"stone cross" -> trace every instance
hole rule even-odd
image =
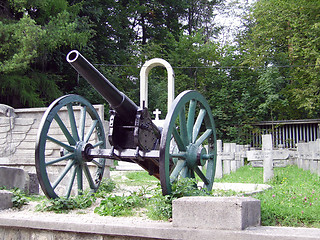
[[[161,113],[162,112],[158,109],[157,108],[154,112],[153,110],[153,114],[155,115],[155,120],[160,120],[159,117]]]
[[[260,163],[262,160],[262,166],[264,170],[263,178],[265,183],[273,177],[273,167],[274,159],[286,159],[288,158],[288,154],[286,151],[282,150],[281,151],[277,150],[273,150],[272,138],[272,134],[265,134],[267,135],[262,135],[262,150],[252,150],[247,152],[247,157],[248,161],[250,161],[251,165],[255,167],[261,167]]]

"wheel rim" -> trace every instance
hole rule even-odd
[[[160,157],[159,161],[160,179],[163,195],[170,194],[172,183],[176,181],[180,178],[199,178],[203,183],[203,187],[210,191],[214,180],[216,161],[216,134],[214,122],[210,107],[204,97],[199,93],[195,91],[184,91],[174,101],[170,110],[166,117],[161,137],[160,148]]]
[[[84,153],[91,148],[106,148],[106,141],[102,122],[98,114],[92,105],[85,99],[77,95],[67,95],[56,100],[49,106],[41,120],[37,136],[35,156],[36,170],[40,185],[43,191],[48,198],[67,197],[74,194],[81,194],[87,189],[94,193],[98,188],[103,175],[105,163],[105,159],[89,159]],[[64,114],[67,120],[62,121]],[[78,121],[76,116],[80,116]]]

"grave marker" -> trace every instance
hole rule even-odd
[[[262,138],[262,150],[264,154],[263,167],[263,178],[264,182],[268,182],[274,176],[273,167],[273,152],[272,135],[270,134],[266,135],[263,135]]]

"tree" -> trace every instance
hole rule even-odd
[[[277,119],[274,118],[277,117],[283,119],[286,117],[285,112],[285,108],[288,107],[288,101],[283,94],[286,84],[285,80],[281,75],[277,68],[270,67],[262,70],[259,74],[257,85],[259,93],[260,100],[260,104],[259,104],[257,113],[260,119],[266,119],[271,118],[272,121]]]
[[[92,33],[84,24],[86,20],[77,18],[77,13],[80,6],[70,6],[66,0],[52,1],[47,0],[41,1],[32,1],[26,0],[22,1],[14,0],[4,1],[5,13],[1,15],[0,24],[0,37],[1,41],[0,50],[0,101],[15,107],[30,106],[42,106],[57,97],[61,95],[62,85],[65,85],[62,74],[59,74],[59,64],[60,60],[55,61],[55,57],[63,47],[70,46],[78,46],[80,48],[86,44]]]
[[[285,92],[290,106],[288,109],[293,108],[302,113],[304,110],[305,114],[301,117],[319,117],[320,97],[319,73],[320,53],[320,14],[320,5],[318,0],[304,0],[300,1],[290,0],[260,0],[255,3],[250,17],[252,25],[246,35],[246,40],[240,43],[243,47],[243,52],[246,52],[246,60],[243,62],[249,64],[254,67],[278,67],[281,78],[287,82]],[[290,117],[297,117],[295,114]]]
[[[215,15],[214,12],[215,7],[223,2],[220,0],[206,1],[208,0],[187,0],[187,7],[185,13],[182,17],[182,21],[184,22],[184,27],[183,27],[186,31],[188,35],[193,35],[201,31],[205,37],[205,41],[207,41],[213,37],[218,31],[217,27],[214,20]]]

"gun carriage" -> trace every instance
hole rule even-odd
[[[42,190],[48,198],[56,198],[62,196],[68,197],[74,193],[81,194],[87,186],[93,193],[97,190],[102,180],[106,159],[110,159],[137,163],[150,174],[160,180],[163,195],[170,194],[172,183],[181,178],[193,178],[198,177],[204,188],[211,190],[214,179],[216,160],[216,134],[214,120],[209,105],[203,96],[196,91],[185,91],[179,94],[174,100],[162,126],[156,126],[153,122],[147,108],[143,106],[139,107],[125,95],[121,92],[76,50],[72,50],[67,56],[67,60],[79,74],[91,84],[111,106],[108,139],[111,147],[107,148],[107,141],[103,124],[95,108],[83,97],[76,95],[66,95],[55,100],[47,109],[41,121],[37,137],[35,155],[36,171]],[[51,156],[48,149],[53,145],[61,147],[59,156]],[[60,165],[62,170],[53,176],[50,172],[55,165]],[[68,116],[67,121],[63,121],[60,115],[63,108]],[[78,116],[75,109],[79,110]]]

